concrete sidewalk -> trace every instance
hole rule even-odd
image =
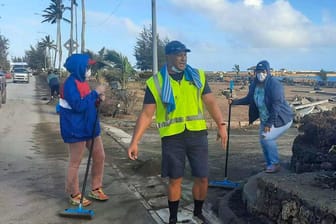
[[[167,207],[167,203],[166,188],[167,183],[158,175],[156,175],[151,177],[144,182],[140,183],[141,179],[136,178],[131,182],[127,183],[128,187],[136,196],[141,202],[155,221],[157,223],[162,223],[166,222],[169,218],[169,211]],[[124,149],[122,150],[126,150],[131,140],[131,135],[120,129],[112,126],[108,125],[102,123],[102,126],[106,133]],[[179,221],[186,221],[184,222],[192,224],[197,222],[193,220],[193,200],[190,195],[186,196],[183,196],[180,202],[180,206],[178,216]],[[221,223],[216,216],[207,205],[205,205],[203,211],[206,218],[213,224],[219,224]],[[186,194],[190,194],[192,186],[192,181],[184,180],[183,192]],[[147,163],[145,162],[151,158],[146,158],[146,153],[142,153],[144,154],[140,159],[142,163]],[[120,170],[119,175],[120,177],[124,176]],[[140,142],[139,146],[141,151],[142,146]]]

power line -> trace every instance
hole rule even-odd
[[[117,3],[117,5],[115,7],[110,13],[103,21],[98,24],[90,25],[88,27],[102,26],[103,25],[108,22],[108,21],[112,16],[112,15],[116,13],[120,6],[122,2],[122,0],[119,0]]]

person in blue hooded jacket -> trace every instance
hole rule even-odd
[[[104,94],[106,86],[102,85],[98,85],[95,90],[91,90],[86,80],[91,74],[90,66],[96,62],[92,60],[85,54],[74,54],[67,58],[64,66],[70,74],[64,83],[61,89],[60,106],[60,121],[61,135],[65,143],[68,143],[69,153],[69,161],[66,180],[66,191],[69,195],[69,200],[72,205],[77,205],[80,203],[81,193],[79,187],[79,181],[78,174],[79,168],[85,149],[90,147],[93,136],[95,138],[92,154],[91,185],[92,189],[88,196],[97,200],[105,201],[109,197],[102,191],[102,186],[104,167],[105,154],[102,140],[100,134],[100,129],[99,118],[97,114],[96,103],[105,99]],[[91,201],[84,197],[82,206],[87,206],[91,204]],[[95,129],[94,126],[96,119],[98,118]]]
[[[233,105],[249,105],[249,123],[252,124],[255,120],[260,119],[260,128],[259,133],[260,143],[262,147],[264,157],[266,161],[266,173],[274,173],[280,171],[280,162],[278,153],[278,149],[276,141],[292,124],[293,118],[293,112],[285,98],[284,89],[281,83],[275,78],[271,74],[269,62],[264,60],[256,64],[254,81],[250,84],[248,93],[246,96],[240,99],[229,99],[229,103]]]

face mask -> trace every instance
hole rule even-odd
[[[267,73],[266,73],[260,72],[262,73],[257,73],[256,75],[258,80],[261,82],[263,82],[266,78],[267,77]]]
[[[91,69],[88,69],[86,72],[85,77],[88,78],[91,76]]]
[[[173,65],[171,69],[173,69],[171,70],[177,73],[181,73],[182,71],[178,69],[174,66]]]

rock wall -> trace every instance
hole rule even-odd
[[[272,175],[261,173],[254,177],[244,186],[243,199],[249,212],[265,220],[265,223],[290,224],[327,224],[336,223],[336,202],[335,191],[328,189],[321,191],[321,188],[317,186],[311,186],[317,174],[315,173],[297,174],[282,172],[277,174]]]

